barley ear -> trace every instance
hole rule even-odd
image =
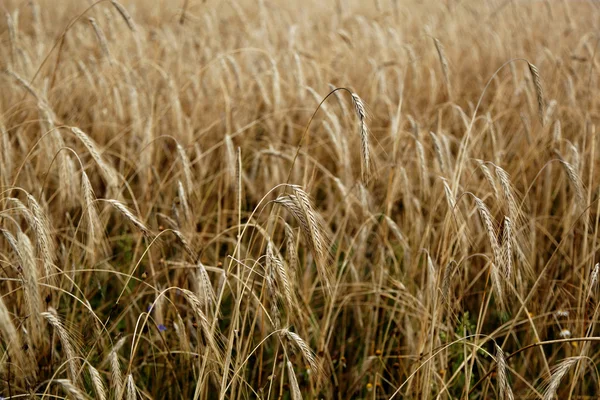
[[[545,123],[544,119],[545,109],[545,101],[539,71],[536,66],[529,62],[527,62],[533,81],[535,89],[537,99],[538,109],[538,116],[543,127]]]
[[[111,0],[112,5],[114,6],[125,21],[131,31],[136,31],[136,27],[134,22],[132,18],[128,12],[125,7],[115,0]]]
[[[496,344],[496,358],[498,374],[497,374],[499,398],[502,400],[514,400],[514,396],[511,388],[508,381],[507,370],[507,365],[505,356],[503,351],[501,347]]]
[[[129,400],[136,400],[137,398],[137,391],[134,380],[132,374],[128,374],[127,379],[127,394],[126,399]]]
[[[67,360],[69,376],[70,380],[74,382],[77,381],[79,368],[79,364],[77,354],[71,338],[66,328],[56,314],[55,309],[50,309],[50,311],[41,313],[42,315],[54,329],[59,339],[66,356]]]
[[[292,363],[288,360],[287,365],[289,379],[291,390],[291,396],[292,400],[302,400],[302,397],[300,389],[298,383],[296,375],[294,371]]]
[[[88,365],[88,371],[89,371],[93,387],[97,397],[100,400],[107,400],[106,390],[101,376],[97,369],[90,365]]]
[[[543,394],[543,400],[553,400],[555,397],[561,381],[570,369],[581,360],[585,360],[585,357],[580,356],[578,357],[573,357],[567,358],[561,361],[557,366],[553,368],[551,376],[549,378],[549,382],[547,387]]]
[[[371,176],[371,163],[368,128],[366,122],[367,116],[365,106],[361,98],[356,93],[352,93],[352,99],[359,122],[359,130],[361,142],[361,153],[363,162],[362,169],[362,178],[365,183],[367,183]]]

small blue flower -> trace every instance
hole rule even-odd
[[[147,312],[150,313],[153,308],[152,304],[150,302],[147,308]]]
[[[166,331],[167,329],[165,325],[161,324],[159,324],[158,327],[159,331],[162,332]]]

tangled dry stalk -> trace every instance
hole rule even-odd
[[[2,398],[148,399],[153,398],[217,399],[386,398],[452,399],[583,398],[600,394],[596,365],[598,349],[600,218],[597,125],[599,118],[598,22],[600,7],[594,2],[454,1],[339,0],[229,1],[92,1],[7,0],[1,3],[0,40],[0,392]]]

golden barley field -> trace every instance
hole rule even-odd
[[[445,0],[177,0],[5,0],[0,3],[0,389],[1,399],[555,399],[592,399],[600,395],[599,363],[600,269],[600,126],[600,3],[595,1]]]

